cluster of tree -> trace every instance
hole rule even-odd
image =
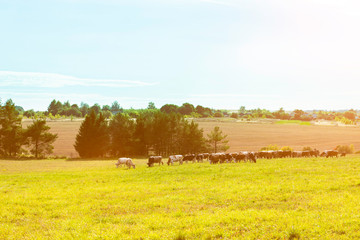
[[[12,100],[10,98],[3,106],[0,101],[0,156],[5,157],[12,158],[16,157],[21,153],[26,153],[28,149],[36,158],[42,157],[46,154],[52,153],[53,148],[52,143],[56,140],[57,136],[56,134],[52,134],[48,132],[50,128],[46,124],[46,120],[36,120],[24,130],[21,123],[22,119],[19,115],[19,112]],[[22,148],[25,146],[27,148]]]
[[[84,117],[88,114],[93,111],[97,114],[101,112],[104,117],[107,118],[111,117],[111,116],[120,112],[123,112],[123,109],[122,109],[117,101],[113,102],[111,106],[107,105],[102,106],[102,107],[98,104],[97,103],[90,107],[87,103],[81,103],[79,108],[78,104],[74,104],[70,105],[69,101],[66,102],[62,104],[60,101],[53,100],[50,104],[48,108],[47,114],[49,115],[56,116],[56,115],[65,116]]]
[[[358,118],[356,110],[351,109],[347,111],[320,111],[314,110],[310,112],[308,111],[304,111],[300,109],[296,109],[290,112],[287,112],[282,108],[276,111],[272,112],[268,110],[264,109],[252,109],[248,110],[243,106],[236,112],[232,112],[229,116],[233,118],[245,118],[250,119],[255,118],[267,118],[271,119],[292,120],[310,121],[313,120],[333,120],[345,123],[346,124],[354,124]],[[222,115],[226,115],[226,112],[222,112]]]
[[[236,112],[228,110],[217,110],[199,105],[195,106],[189,103],[185,103],[180,106],[173,104],[165,104],[159,109],[157,109],[154,103],[151,101],[146,109],[123,109],[116,100],[110,105],[112,106],[106,105],[101,106],[97,103],[91,106],[82,102],[79,107],[77,104],[71,104],[67,101],[63,103],[54,99],[50,104],[46,112],[36,112],[32,109],[26,111],[20,106],[15,107],[19,113],[26,117],[36,119],[45,117],[52,119],[64,117],[84,117],[93,111],[97,114],[102,113],[103,117],[109,119],[119,113],[125,113],[131,117],[136,118],[145,112],[151,112],[160,110],[161,112],[169,114],[172,113],[178,113],[184,116],[198,118],[217,117],[215,118],[224,117],[252,119],[266,118],[270,119],[293,120],[309,121],[314,120],[327,120],[338,121],[347,124],[355,124],[358,118],[357,113],[354,109],[346,111],[324,111],[318,110],[308,111],[304,111],[300,109],[295,109],[294,111],[288,112],[281,108],[278,110],[273,112],[266,109],[247,109],[243,106]]]
[[[185,115],[195,117],[209,117],[214,116],[215,112],[215,111],[209,108],[199,105],[195,107],[191,104],[189,103],[185,103],[181,106],[178,106],[174,104],[166,104],[161,107],[160,110],[161,111],[165,113],[180,113],[181,115]]]
[[[85,158],[111,156],[143,156],[151,154],[167,156],[173,154],[181,154],[205,152],[211,149],[215,151],[228,148],[226,138],[222,133],[219,128],[215,128],[213,132],[209,135],[209,140],[205,139],[203,135],[203,130],[199,128],[198,124],[186,120],[181,114],[172,112],[166,113],[159,111],[151,111],[141,112],[139,116],[135,119],[124,113],[119,113],[113,117],[110,121],[106,120],[102,113],[97,114],[93,110],[84,120],[78,132],[74,146],[80,157]]]

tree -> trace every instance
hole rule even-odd
[[[61,102],[57,101],[54,99],[50,104],[48,108],[48,112],[55,116],[57,114],[62,110],[63,106]]]
[[[192,120],[189,124],[189,122],[185,120],[182,124],[182,132],[180,141],[181,145],[181,152],[182,154],[203,152],[206,148],[206,144],[205,140],[203,136],[203,129],[199,129],[199,128],[198,124],[193,122]]]
[[[344,113],[344,117],[350,120],[354,121],[356,117],[356,112],[351,110],[349,111],[347,111]]]
[[[191,115],[191,113],[195,111],[195,109],[193,105],[189,103],[185,103],[178,109],[179,113],[181,113],[183,115]]]
[[[171,104],[167,104],[163,105],[160,109],[161,112],[168,113],[168,114],[173,112],[176,113],[178,112],[179,107],[177,105]]]
[[[149,102],[147,109],[156,109],[156,107],[154,103],[155,102]]]
[[[89,110],[89,105],[85,103],[81,102],[80,107],[80,111],[82,115],[82,117],[84,117],[88,114]]]
[[[131,120],[129,116],[121,113],[119,113],[112,119],[109,126],[111,141],[110,147],[112,155],[121,157],[122,156],[127,156],[133,153],[133,136],[135,125],[133,120]]]
[[[39,156],[43,156],[43,154],[48,154],[52,153],[53,148],[52,143],[58,138],[57,134],[53,134],[48,132],[50,128],[50,127],[46,125],[46,121],[44,120],[35,120],[32,125],[28,126],[25,132],[25,136],[27,139],[27,145],[31,148],[30,152],[35,155],[35,158],[38,158]]]
[[[147,144],[146,137],[147,129],[146,125],[147,123],[146,118],[147,118],[146,114],[143,113],[142,112],[136,120],[135,127],[133,135],[134,146],[134,150],[137,154],[142,155],[146,155],[147,153]]]
[[[212,112],[210,108],[204,108],[203,106],[199,105],[197,105],[195,109],[196,113],[200,114],[202,118],[203,117],[210,117],[212,114]]]
[[[113,101],[110,111],[111,111],[113,115],[115,115],[119,113],[122,113],[123,111],[123,109],[122,109],[117,101],[115,101],[114,103]]]
[[[99,114],[101,110],[101,108],[99,104],[95,103],[90,109],[90,111],[93,111],[97,114]]]
[[[234,112],[230,114],[232,115],[229,117],[237,119],[238,118],[238,114]]]
[[[78,132],[74,146],[76,150],[82,158],[91,157],[97,157],[104,156],[108,150],[109,142],[108,128],[106,120],[101,113],[98,116],[93,110],[89,115],[87,115],[85,119],[82,123]]]
[[[302,110],[296,109],[293,111],[294,117],[292,117],[296,120],[302,120],[302,116],[306,113]]]
[[[21,124],[21,120],[22,120],[17,111],[14,104],[10,98],[3,107],[0,104],[0,153],[5,156],[12,157],[16,156],[16,154],[20,151],[22,146],[24,142],[23,131]]]
[[[102,107],[102,111],[110,111],[110,109],[111,109],[109,105],[103,105]]]
[[[228,141],[227,139],[226,141],[227,135],[224,135],[218,126],[215,126],[213,130],[210,134],[207,134],[208,138],[208,141],[213,148],[215,153],[219,150],[227,151],[226,150],[230,147],[227,145]]]

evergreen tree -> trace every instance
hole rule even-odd
[[[80,111],[82,115],[82,117],[84,117],[88,114],[89,110],[89,105],[85,103],[81,102],[80,107]]]
[[[82,158],[93,157],[97,157],[104,156],[108,150],[109,144],[109,139],[108,128],[106,120],[101,113],[98,117],[94,111],[92,111],[89,116],[88,114],[85,119],[82,123],[78,132],[74,146],[76,150]]]
[[[190,153],[196,153],[203,152],[205,149],[205,140],[203,136],[203,129],[199,129],[198,124],[192,121],[189,123],[185,120],[183,123],[183,132],[181,141],[182,143],[182,152],[183,154]]]
[[[147,125],[146,117],[144,113],[143,113],[139,115],[139,116],[136,120],[136,122],[133,136],[134,144],[134,151],[139,155],[146,155],[147,153],[147,145],[146,136],[147,130],[146,123]]]
[[[35,155],[35,158],[39,158],[37,157],[42,156],[45,154],[49,154],[52,153],[53,148],[52,144],[56,139],[58,137],[57,134],[53,134],[48,132],[50,128],[50,127],[46,125],[46,121],[44,120],[35,120],[32,125],[28,126],[26,132],[25,130],[25,135],[27,139],[27,145],[31,147],[30,152]]]
[[[227,135],[224,135],[218,126],[215,126],[213,130],[210,134],[207,134],[208,138],[208,141],[213,148],[215,154],[218,150],[222,150],[225,151],[230,148],[229,147],[227,144],[228,142],[228,140],[226,140]]]
[[[115,101],[114,103],[113,101],[110,111],[111,111],[113,115],[115,115],[119,113],[122,113],[123,111],[123,109],[122,109],[117,101]]]
[[[133,153],[133,136],[135,125],[133,120],[131,120],[129,116],[121,113],[118,113],[111,121],[109,127],[111,139],[111,143],[110,146],[112,155],[121,157],[122,156],[127,156]]]
[[[156,109],[156,107],[154,103],[155,102],[149,102],[148,105],[147,109]]]
[[[23,130],[21,124],[21,117],[19,117],[19,114],[15,107],[15,105],[10,98],[3,107],[0,104],[0,153],[7,157],[14,157],[20,151],[22,146],[24,142],[23,134]]]

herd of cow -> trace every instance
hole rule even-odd
[[[301,151],[279,150],[270,151],[248,152],[248,151],[228,153],[205,153],[195,154],[177,155],[173,155],[169,156],[167,163],[168,165],[172,165],[176,162],[182,164],[185,162],[199,162],[208,161],[212,164],[222,163],[226,163],[246,161],[256,163],[256,159],[263,158],[269,159],[276,158],[288,158],[292,157],[296,158],[303,157],[319,157],[317,156],[326,157],[338,157],[340,153],[336,150],[326,150],[320,154],[320,153],[317,149],[309,151]],[[115,165],[118,167],[124,165],[130,168],[135,166],[131,158],[124,158],[119,158]],[[162,156],[150,156],[147,165],[151,167],[155,164],[163,165]],[[340,156],[346,156],[343,152]]]

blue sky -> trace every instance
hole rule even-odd
[[[3,102],[9,98],[26,109],[46,110],[52,99],[79,104],[83,102],[103,105],[118,101],[122,107],[145,108],[151,100],[158,108],[166,103],[181,104],[185,102],[215,108],[238,109],[241,105],[247,108],[288,109],[360,109],[360,95],[357,90],[360,78],[360,34],[357,27],[360,22],[360,2],[353,0],[267,0],[142,0],[0,0],[0,96]]]

